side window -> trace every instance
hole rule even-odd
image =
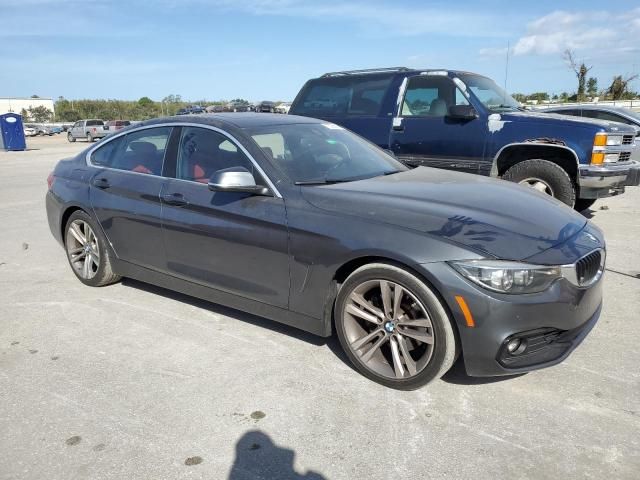
[[[118,151],[124,143],[125,137],[123,136],[114,139],[104,144],[92,153],[90,159],[91,163],[96,166],[107,167],[111,167]]]
[[[405,94],[401,111],[401,116],[416,116],[443,117],[447,115],[449,106],[456,104],[466,104],[466,98],[460,93],[455,85],[448,77],[433,75],[422,75],[410,78]]]
[[[306,115],[340,116],[344,115],[357,116],[376,116],[380,110],[383,99],[393,77],[389,75],[364,77],[354,76],[322,78],[314,81],[304,89],[301,100],[297,102],[295,113]]]
[[[469,105],[469,103],[467,99],[459,88],[456,87],[455,92],[455,105]]]
[[[95,165],[153,175],[161,175],[165,152],[171,131],[171,127],[160,127],[140,130],[117,138],[106,143],[95,151],[91,157],[91,162]]]
[[[631,122],[624,118],[616,114],[608,112],[600,111],[596,111],[596,116],[593,118],[609,121],[623,123],[632,125],[632,122]]]
[[[253,138],[263,151],[272,159],[285,159],[285,143],[283,135],[280,133],[269,133],[267,134],[263,134],[253,135]]]
[[[206,184],[215,172],[219,170],[234,167],[244,167],[253,174],[256,179],[256,183],[262,183],[260,178],[256,174],[252,163],[228,138],[220,133],[205,128],[191,127],[183,127],[178,152],[176,171],[176,178],[193,181]]]

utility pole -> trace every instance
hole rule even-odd
[[[506,55],[505,72],[504,83],[505,99],[504,99],[506,102],[507,83],[508,75],[509,61],[510,43],[508,40],[507,45]]]

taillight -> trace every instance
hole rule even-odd
[[[48,189],[51,190],[54,183],[55,178],[53,172],[52,172],[48,175],[47,180]]]

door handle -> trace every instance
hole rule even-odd
[[[108,179],[104,177],[94,178],[93,185],[96,187],[102,189],[106,189],[110,187],[110,183]]]
[[[189,203],[183,195],[179,193],[168,194],[162,195],[162,200],[163,198],[164,203],[175,206],[185,206]]]

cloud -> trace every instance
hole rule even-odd
[[[495,29],[495,17],[480,10],[464,9],[451,10],[447,9],[400,5],[371,0],[326,0],[320,1],[286,0],[164,0],[165,5],[175,8],[183,8],[185,3],[198,4],[258,16],[282,16],[311,19],[321,22],[346,23],[353,23],[362,30],[388,36],[415,36],[429,34],[436,34],[450,36],[478,36],[490,38],[504,36],[504,29]]]
[[[598,11],[585,11],[579,12],[555,11],[530,22],[527,26],[525,34],[517,39],[511,50],[514,56],[537,55],[558,55],[567,49],[575,50],[581,58],[618,61],[629,60],[640,52],[640,44],[637,39],[640,34],[640,8],[623,14]],[[487,47],[479,50],[480,55],[489,56],[504,55],[506,49],[502,48]]]

